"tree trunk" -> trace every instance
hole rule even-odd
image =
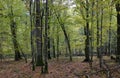
[[[110,19],[109,32],[109,36],[108,49],[108,55],[111,55],[111,30],[112,18],[112,7],[110,5]]]
[[[86,22],[85,33],[86,37],[85,44],[85,57],[84,62],[89,62],[90,60],[89,54],[90,52],[90,45],[89,38],[90,40],[89,35],[90,35],[89,26],[89,19],[88,21],[89,15],[89,7],[88,0],[86,0],[86,7],[87,5],[86,10]]]
[[[55,42],[53,37],[52,41],[53,53],[53,58],[56,58],[55,47]]]
[[[48,0],[46,0],[45,9],[45,31],[44,44],[44,54],[45,64],[43,73],[48,73],[48,11],[49,13],[48,8]]]
[[[100,32],[101,37],[100,46],[101,48],[99,54],[100,58],[99,56],[100,68],[102,68],[103,58],[102,60],[103,54],[103,50],[102,41],[102,37],[103,33],[102,33],[103,21],[103,7],[101,7],[101,34]]]
[[[30,5],[29,3],[30,11],[29,9],[30,16],[30,20],[31,32],[31,49],[32,61],[32,69],[34,72],[35,68],[35,54],[34,45],[33,32],[32,34],[33,28],[33,24],[32,11],[32,0],[30,0]]]
[[[72,53],[70,43],[70,41],[68,37],[67,33],[65,29],[64,23],[60,21],[62,20],[60,18],[56,13],[56,15],[58,22],[60,25],[64,34],[67,44],[67,45],[69,52],[69,56],[71,62],[72,60]]]
[[[97,22],[96,20],[97,28],[97,57],[99,58],[100,57],[99,46],[99,9],[97,9],[96,16]],[[95,7],[99,8],[98,3],[99,0],[97,0],[97,6]]]
[[[53,35],[52,42],[52,48],[53,54],[53,58],[56,58],[55,47],[55,40]],[[55,31],[55,27],[53,27],[52,30],[53,32],[52,33],[56,32]],[[49,1],[51,2],[51,5],[53,5],[53,0]],[[52,10],[51,12],[50,10],[50,16],[51,14]]]
[[[59,50],[59,29],[57,25],[57,40],[56,38],[57,48],[56,46],[57,50],[57,60],[59,60],[59,53],[60,55]]]
[[[14,16],[12,8],[12,5],[11,7],[11,11],[10,22],[10,26],[12,35],[12,39],[15,53],[15,61],[19,61],[21,58],[20,52],[17,40],[17,36],[16,32],[17,30],[17,26],[14,20],[13,16]]]
[[[117,53],[116,61],[119,62],[120,62],[120,3],[116,4],[117,17],[117,52],[116,55]]]
[[[41,22],[40,17],[41,16],[40,13],[41,13],[40,10],[40,0],[36,0],[36,25],[35,23],[36,29],[36,37],[37,51],[36,64],[36,66],[43,66],[43,62],[42,53],[42,26],[40,22]]]
[[[48,37],[48,59],[51,59],[51,54],[50,45],[50,41],[51,43],[50,37]],[[48,30],[49,32],[49,29]]]
[[[51,49],[50,44],[51,41],[50,36],[50,25],[48,25],[48,59],[51,59],[51,52],[50,47]],[[48,16],[48,18],[50,14],[51,16],[51,9],[50,11],[48,7],[48,14],[49,12]],[[49,21],[49,18],[48,19]]]
[[[91,63],[92,65],[93,57],[94,45],[94,9],[93,11],[94,7],[94,2],[96,1],[93,0],[92,3],[92,11],[91,18],[92,16],[91,21],[91,35],[90,33],[91,37],[90,39],[91,45],[91,51],[90,49],[91,56],[90,61],[91,59]],[[91,67],[92,67],[92,66],[91,65]]]

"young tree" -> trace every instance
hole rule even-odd
[[[57,39],[56,37],[57,47],[56,45],[57,51],[56,49],[57,53],[56,52],[57,55],[57,60],[59,60],[59,56],[60,52],[59,51],[59,40],[60,42],[59,37],[59,26],[57,26]]]
[[[50,51],[51,47],[50,48],[51,45],[51,41],[50,32],[51,34],[50,29],[50,21],[48,21],[48,33],[47,31],[48,35],[48,59],[51,59],[51,49]],[[51,11],[49,7],[48,9],[48,20],[50,20],[49,16],[50,18],[51,15]],[[49,2],[53,3],[50,1],[49,1]]]
[[[100,36],[101,36],[100,41],[100,49],[101,47],[99,54],[100,66],[101,68],[102,66],[102,65],[103,59],[102,61],[103,54],[102,56],[103,52],[103,47],[102,49],[103,45],[102,46],[103,40],[102,38],[103,34],[103,13],[104,9],[103,11],[103,6],[101,6],[100,11],[101,15],[100,26],[101,31]],[[103,1],[102,0],[102,2],[103,2]]]
[[[64,21],[63,21],[61,16],[62,12],[61,14],[56,12],[55,10],[55,15],[60,26],[63,32],[67,45],[69,52],[69,58],[71,62],[72,60],[72,52],[70,42],[70,38],[69,40],[68,34],[66,30]],[[61,1],[58,3],[61,4],[63,2]]]
[[[109,32],[108,30],[109,35],[108,46],[108,55],[111,55],[111,34],[112,36],[111,32],[112,20],[112,6],[110,1],[110,8],[109,13],[110,11],[109,15],[110,13],[109,24]]]
[[[96,18],[97,30],[97,56],[99,59],[100,54],[99,47],[99,8],[98,10],[99,6],[99,0],[96,0],[96,6],[97,8],[96,12],[97,10],[96,14]]]

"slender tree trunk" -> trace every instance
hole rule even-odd
[[[49,13],[48,8],[48,0],[46,0],[45,9],[45,31],[44,44],[44,56],[45,62],[44,73],[48,73],[48,11]]]
[[[48,59],[51,59],[51,52],[50,47],[51,49],[50,45],[51,43],[50,34],[50,25],[48,23]],[[48,7],[48,14],[49,12],[48,17],[51,15],[51,11]],[[49,18],[48,19],[49,21]]]
[[[68,35],[65,29],[64,23],[63,23],[60,18],[56,13],[56,15],[58,22],[60,25],[64,34],[67,44],[67,45],[69,52],[69,58],[71,62],[72,60],[72,53],[70,43],[70,39],[69,41]]]
[[[55,53],[55,39],[54,39],[54,36],[53,36],[53,38],[52,38],[52,51],[53,51],[53,58],[56,58],[56,53]],[[52,28],[52,33],[54,33],[55,32],[55,27]],[[50,0],[52,6],[53,5],[53,0]],[[52,10],[50,11],[50,16],[52,12]],[[53,18],[54,19],[54,18]],[[54,35],[54,34],[53,35]]]
[[[116,56],[117,54],[116,61],[120,63],[120,3],[116,4],[117,17],[117,51]]]
[[[88,21],[89,15],[89,5],[88,0],[86,0],[86,22],[85,33],[86,37],[85,44],[85,57],[84,62],[89,62],[90,60],[89,54],[90,52],[90,43],[89,41],[90,37],[89,39],[90,34],[89,27],[89,19]]]
[[[59,60],[59,29],[57,25],[57,40],[56,38],[57,48],[56,46],[57,50],[57,60]]]
[[[65,48],[66,54],[65,54],[67,58],[68,56],[68,51],[67,44]]]
[[[33,32],[32,34],[33,28],[33,20],[32,16],[33,18],[32,11],[32,0],[30,0],[30,5],[29,3],[30,11],[29,9],[30,15],[30,19],[31,31],[31,49],[32,61],[32,69],[34,72],[35,68],[35,54],[34,45]]]
[[[101,39],[100,44],[101,48],[100,51],[101,49],[100,54],[100,59],[99,57],[100,63],[100,68],[102,68],[103,59],[102,61],[103,54],[103,50],[102,41],[102,37],[103,33],[102,33],[103,21],[103,7],[101,7],[101,32],[100,36],[101,34]]]
[[[108,55],[111,55],[111,30],[112,18],[112,7],[110,5],[110,19],[109,32],[109,36],[108,49]]]
[[[65,37],[66,39],[67,45],[69,52],[69,58],[71,62],[72,60],[72,53],[70,43],[70,41],[67,34],[65,30],[65,28],[63,28]]]
[[[17,30],[17,26],[14,20],[13,16],[14,16],[12,8],[12,5],[11,7],[11,11],[10,22],[10,26],[12,35],[12,39],[15,53],[15,61],[19,61],[21,58],[20,52],[17,39],[17,33],[16,35]]]
[[[100,57],[99,44],[99,9],[97,9],[97,10],[96,14],[97,12],[96,16],[97,22],[96,20],[97,26],[97,57],[99,58]],[[100,0],[97,0],[97,6],[95,7],[99,8],[98,3],[99,5],[98,1]]]
[[[1,39],[0,42],[0,52],[3,52],[2,43]]]
[[[51,59],[51,54],[50,45],[50,41],[51,43],[50,37],[48,37],[48,59]],[[48,28],[48,30],[49,30],[49,29]]]
[[[90,40],[91,44],[91,52],[90,50],[91,54],[91,60],[90,58],[91,62],[91,68],[92,66],[93,57],[94,45],[94,25],[93,27],[94,23],[94,0],[92,2],[92,12],[91,17],[92,15],[91,22],[91,36]]]
[[[52,41],[53,53],[53,58],[56,58],[55,47],[55,42],[53,37]]]

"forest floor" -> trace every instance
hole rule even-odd
[[[83,57],[75,57],[73,61],[74,62],[69,62],[67,57],[67,59],[65,58],[61,58],[58,60],[55,59],[49,60],[49,73],[47,74],[41,74],[40,71],[40,67],[36,67],[36,70],[34,71],[32,71],[31,67],[32,67],[30,63],[30,59],[28,63],[24,63],[26,62],[23,60],[15,62],[16,61],[9,60],[5,60],[1,62],[0,63],[0,78],[86,78],[85,75],[89,77],[87,78],[120,78],[120,66],[113,61],[111,61],[106,55],[105,60],[105,64],[104,64],[102,69],[99,68],[99,64],[98,59],[97,60],[95,56],[94,59],[93,63],[92,61],[92,67],[91,69],[90,66],[91,63],[86,63],[81,61],[85,58]],[[113,77],[110,77],[111,76]]]

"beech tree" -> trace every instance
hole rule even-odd
[[[119,0],[116,4],[117,17],[117,54],[116,52],[117,56],[116,59],[119,63],[120,61],[120,43],[119,45],[120,41],[120,5]]]
[[[10,26],[11,30],[13,43],[14,47],[15,55],[15,60],[17,61],[21,59],[20,50],[18,45],[16,32],[17,30],[17,26],[15,21],[14,21],[12,8],[11,6],[11,17],[10,18],[11,22]]]
[[[43,46],[42,39],[42,28],[43,28],[41,24],[41,15],[40,4],[40,0],[36,0],[35,2],[36,4],[36,16],[35,14],[36,18],[36,24],[35,22],[36,31],[36,39],[37,51],[36,64],[38,66],[43,66],[43,58],[42,54],[43,50],[42,51]]]

